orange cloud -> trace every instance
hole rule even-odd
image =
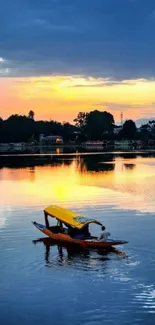
[[[131,118],[135,119],[141,117],[149,117],[154,116],[155,98],[155,81],[142,79],[132,80],[125,80],[120,82],[115,80],[108,79],[78,76],[54,76],[48,77],[40,76],[42,77],[18,78],[0,78],[0,104],[2,109],[1,114],[4,118],[13,113],[23,114],[27,114],[30,109],[34,110],[36,115],[36,119],[52,119],[62,121],[72,121],[79,111],[89,111],[94,109],[107,110],[113,114],[116,120],[120,120],[120,112],[124,111],[124,118]]]

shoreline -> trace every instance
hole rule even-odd
[[[90,151],[68,152],[69,153],[65,152],[58,153],[54,152],[44,153],[15,153],[17,152],[0,153],[0,157],[30,157],[32,156],[37,157],[41,157],[46,156],[44,157],[57,156],[76,156],[95,155],[106,155],[111,154],[115,155],[128,154],[148,154],[155,153],[155,149],[135,150],[137,149],[125,151],[125,150],[101,151],[94,151],[88,152]]]

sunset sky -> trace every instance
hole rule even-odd
[[[40,0],[8,0],[4,2],[0,1],[1,7],[0,32],[0,117],[5,118],[14,113],[27,114],[30,109],[34,109],[36,119],[52,119],[62,121],[73,121],[79,111],[88,111],[96,109],[109,111],[113,114],[116,121],[120,121],[120,114],[123,110],[124,119],[133,118],[133,119],[154,117],[155,103],[155,40],[154,36],[155,24],[155,1],[151,0],[51,0],[44,1]]]

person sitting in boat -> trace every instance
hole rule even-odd
[[[110,233],[106,230],[105,226],[102,226],[101,230],[102,230],[101,234],[99,238],[99,241],[107,241],[109,236],[110,236]]]

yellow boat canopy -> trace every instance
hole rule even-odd
[[[49,215],[49,216],[53,217],[62,222],[74,227],[78,229],[82,229],[85,226],[90,223],[95,223],[102,226],[102,224],[94,219],[90,219],[70,210],[65,209],[57,206],[49,206],[44,210],[45,214]]]

